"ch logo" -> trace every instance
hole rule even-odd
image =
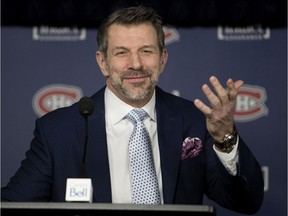
[[[168,27],[164,26],[166,27],[163,27],[163,29],[165,36],[165,45],[171,44],[172,43],[180,39],[180,35],[177,30],[176,28]]]
[[[265,89],[258,86],[244,85],[239,89],[238,93],[236,111],[234,117],[236,121],[251,121],[266,115],[268,114],[268,109],[265,104],[267,98]]]
[[[62,107],[66,107],[71,105],[76,102],[82,97],[82,93],[81,89],[75,86],[71,86],[60,84],[56,84],[52,85],[46,86],[37,91],[33,97],[32,101],[32,105],[35,113],[39,116],[41,116],[51,111]]]

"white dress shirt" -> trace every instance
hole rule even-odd
[[[108,151],[111,185],[112,199],[112,203],[132,203],[132,193],[130,172],[128,144],[133,128],[133,124],[127,119],[125,117],[134,107],[131,106],[123,102],[106,87],[105,94],[105,111],[106,127]],[[155,104],[155,91],[154,94],[150,101],[142,108],[148,113],[149,117],[144,120],[144,123],[150,135],[152,146],[153,155],[158,181],[161,199],[161,203],[163,203],[162,179],[160,165],[160,160],[158,144],[157,128]],[[237,150],[237,145],[230,154],[222,153],[218,151],[214,148],[221,161],[230,173],[234,175],[236,174]]]

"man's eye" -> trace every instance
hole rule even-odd
[[[149,54],[154,52],[151,50],[143,50],[142,53]]]
[[[125,51],[120,51],[116,52],[116,55],[122,55],[126,53]]]

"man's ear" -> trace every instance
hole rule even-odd
[[[168,53],[167,49],[164,48],[163,52],[161,56],[160,68],[161,74],[164,69],[168,59]]]
[[[99,51],[97,51],[96,54],[96,60],[100,69],[102,73],[105,77],[108,77],[107,66],[106,61],[104,57],[103,53],[102,53]]]

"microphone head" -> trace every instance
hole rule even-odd
[[[79,100],[78,109],[80,113],[82,116],[87,117],[93,113],[94,109],[94,101],[89,97],[85,96],[83,97]]]

